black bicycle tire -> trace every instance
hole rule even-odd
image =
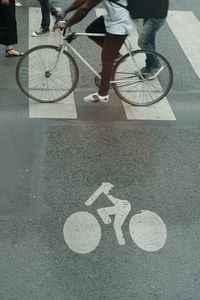
[[[139,103],[134,103],[134,102],[127,99],[122,95],[121,94],[118,88],[116,83],[113,83],[113,88],[118,97],[125,102],[134,106],[149,106],[156,103],[160,101],[167,95],[171,88],[173,83],[173,71],[171,66],[167,59],[162,55],[160,53],[151,51],[143,50],[134,50],[130,52],[132,53],[131,54],[135,55],[143,53],[146,54],[146,53],[151,54],[151,53],[158,56],[159,57],[164,61],[168,69],[169,73],[169,80],[168,85],[166,89],[162,95],[156,99],[151,102],[143,104]],[[115,81],[115,76],[117,69],[122,62],[129,56],[129,53],[127,53],[117,62],[114,68],[113,76],[112,80]]]
[[[79,77],[79,72],[78,67],[76,62],[72,56],[68,51],[64,50],[63,53],[64,54],[66,55],[73,65],[74,67],[75,75],[73,83],[71,88],[64,94],[58,98],[50,101],[44,101],[34,97],[28,93],[26,89],[25,90],[20,80],[20,74],[19,76],[20,68],[25,58],[31,53],[40,49],[48,48],[49,49],[55,49],[59,48],[53,45],[40,45],[35,47],[34,47],[26,51],[23,55],[19,60],[16,67],[16,80],[19,87],[22,92],[28,97],[38,102],[43,103],[54,103],[59,101],[65,98],[70,95],[77,85]]]

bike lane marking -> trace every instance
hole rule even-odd
[[[102,236],[101,233],[101,227],[94,215],[86,211],[80,211],[71,214],[66,220],[63,229],[64,240],[70,249],[76,253],[81,254],[87,254],[95,250],[99,244]],[[161,218],[154,212],[147,210],[141,210],[131,217],[129,224],[129,233],[134,243],[141,249],[148,252],[155,252],[164,247],[167,237],[167,229],[165,224]],[[111,206],[102,207],[97,209],[97,213],[100,217],[104,224],[108,225],[113,223],[115,234],[119,245],[126,245],[126,241],[125,241],[122,227],[131,209],[131,205],[129,201],[116,198],[109,193],[113,186],[112,184],[103,182],[99,188],[86,200],[85,205],[90,206],[96,201],[101,194],[104,194],[112,204]],[[114,215],[114,221],[109,217]]]
[[[87,212],[76,212],[71,215],[66,221],[64,225],[63,232],[65,241],[71,250],[79,254],[86,254],[96,249],[101,239],[101,228],[98,222],[95,217],[91,214]]]
[[[159,102],[153,105],[146,107],[141,107],[133,106],[129,104],[122,101],[123,106],[128,120],[160,120],[175,121],[176,119],[174,114],[168,101],[166,97]],[[137,28],[137,21],[135,21],[134,24],[135,29],[133,35],[129,38],[134,49],[139,49],[138,45],[137,44],[138,37]],[[105,9],[97,8],[96,11],[96,16],[98,17],[106,14],[106,10]],[[122,49],[122,53],[126,53],[127,52],[125,47],[123,45]]]
[[[29,118],[58,118],[77,119],[77,115],[76,110],[74,95],[72,92],[68,97],[56,103],[40,103],[29,98]],[[41,21],[41,8],[30,7],[29,10],[29,49],[36,46],[46,44],[54,45],[58,45],[58,36],[56,32],[43,37],[32,37],[31,34],[38,28]],[[61,77],[62,80],[71,80],[71,76],[69,68],[67,68],[64,73]],[[34,63],[34,70],[38,67]]]
[[[200,38],[196,38],[200,36],[200,23],[199,21],[192,11],[170,11],[168,15],[167,22],[180,45],[182,49],[186,55],[194,70],[198,77],[200,78],[200,61],[199,57],[200,51]],[[187,19],[187,23],[186,25],[186,21]]]

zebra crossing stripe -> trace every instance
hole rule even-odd
[[[192,11],[170,11],[168,15],[167,21],[172,31],[176,38],[191,64],[195,72],[200,79],[200,58],[199,60],[200,52],[200,39],[197,37],[200,37],[200,23],[199,21],[193,13]]]
[[[43,103],[39,103],[33,100],[29,99],[29,118],[59,118],[76,119],[77,117],[76,109],[75,104],[74,97],[73,93],[66,98],[56,103],[52,104]],[[49,44],[54,45],[58,45],[58,35],[55,33],[51,33],[50,35],[42,37],[32,37],[31,34],[33,32],[38,28],[41,22],[41,8],[35,8],[31,7],[29,10],[29,49],[38,45]],[[65,74],[63,74],[63,78],[68,78],[68,80],[72,80],[71,79],[70,71],[68,67],[65,71]],[[34,64],[34,70],[38,67]]]
[[[172,121],[176,120],[176,119],[169,103],[166,97],[163,100],[158,103],[155,104],[148,107],[138,107],[130,105],[122,101],[123,106],[128,120],[165,120]],[[134,49],[138,49],[137,41],[138,39],[137,27],[138,25],[136,20],[134,23],[134,27],[135,29],[133,35],[129,38],[132,45]],[[97,8],[96,11],[96,16],[98,17],[102,15],[105,15],[106,13],[105,9]],[[126,51],[125,47],[122,47],[121,53],[126,53]]]

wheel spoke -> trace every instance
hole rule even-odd
[[[66,97],[73,89],[76,85],[78,80],[78,69],[76,64],[73,58],[69,53],[64,51],[57,62],[58,51],[56,46],[42,45],[43,46],[38,46],[26,52],[19,61],[17,67],[16,75],[18,84],[22,91],[29,97],[37,101],[42,102],[53,102],[58,101]]]
[[[117,65],[115,70],[113,87],[118,96],[123,100],[131,104],[136,105],[141,105],[143,106],[152,104],[157,102],[163,98],[167,94],[170,89],[172,83],[173,75],[172,70],[169,64],[166,59],[162,56],[160,54],[142,50],[132,51],[131,56],[128,54],[123,57]],[[160,61],[162,67],[164,67],[158,76],[153,79],[148,79],[144,77],[146,75],[140,76],[141,72],[140,70],[146,65],[146,54],[151,54],[151,58],[155,58]]]

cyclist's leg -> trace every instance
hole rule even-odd
[[[114,60],[117,56],[119,53],[119,51],[123,44],[127,36],[128,35],[116,35],[108,33],[106,35],[102,52],[102,73],[100,87],[98,93],[99,95],[104,96],[108,95],[109,85],[112,75]]]
[[[93,40],[100,46],[103,48],[102,55],[102,73],[103,79],[101,79],[101,83],[100,88],[98,93],[92,94],[83,99],[87,102],[98,102],[100,99],[103,103],[108,101],[108,97],[109,83],[112,76],[112,71],[114,60],[120,56],[121,56],[119,52],[119,51],[125,40],[127,36],[128,35],[115,35],[107,33],[106,32],[106,29],[104,23],[104,18],[105,17],[101,16],[87,27],[86,32],[88,33],[106,33],[106,36],[107,37],[100,38],[102,37],[89,37]]]

